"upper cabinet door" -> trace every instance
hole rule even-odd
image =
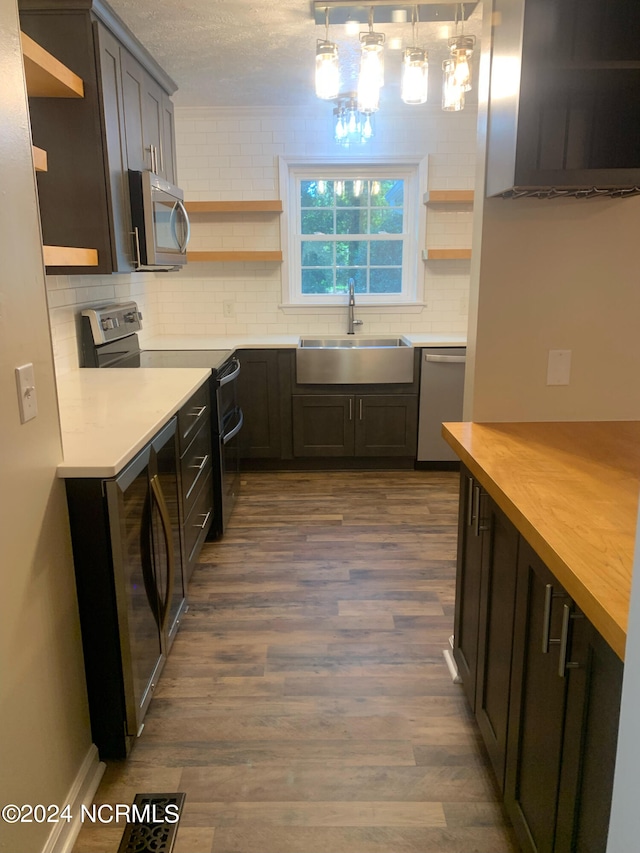
[[[134,269],[133,250],[131,236],[131,224],[125,143],[124,114],[122,99],[122,83],[120,54],[121,48],[120,44],[101,22],[95,22],[96,53],[99,65],[99,81],[102,105],[103,132],[105,143],[108,200],[111,214],[111,247],[113,271],[128,272]]]
[[[145,155],[151,158],[151,171],[166,178],[162,153],[162,131],[163,109],[162,105],[164,93],[159,84],[143,70],[143,136]]]
[[[178,184],[177,177],[175,143],[174,110],[173,103],[168,95],[163,92],[162,101],[162,130],[161,153],[161,162],[166,180],[175,185]]]
[[[175,184],[175,150],[173,116],[173,105],[167,93],[140,64],[136,59],[123,48],[121,52],[122,58],[122,79],[128,168],[141,171],[150,170]]]
[[[122,47],[121,54],[122,80],[125,128],[125,144],[127,159],[127,165],[129,169],[142,171],[151,169],[151,159],[150,152],[145,152],[144,135],[143,129],[144,125],[145,97],[144,90],[144,72],[140,64]]]

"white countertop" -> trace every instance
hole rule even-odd
[[[117,475],[210,376],[211,370],[203,368],[145,368],[116,370],[83,368],[60,376],[57,382],[64,458],[56,470],[60,478],[84,477],[108,478]]]
[[[178,350],[182,349],[193,350],[224,350],[277,348],[282,349],[297,347],[300,338],[300,334],[280,335],[218,336],[160,335],[142,339],[141,346],[143,350]],[[405,333],[401,335],[409,340],[413,346],[434,346],[438,347],[459,346],[466,346],[466,335],[462,333]],[[306,333],[303,337],[325,337],[329,338],[340,337],[340,335],[328,335],[316,336]],[[372,337],[385,337],[385,335],[375,335]]]

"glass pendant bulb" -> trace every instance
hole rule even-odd
[[[340,81],[337,45],[329,40],[328,36],[329,28],[329,8],[325,7],[325,39],[317,39],[316,54],[315,88],[317,97],[326,100],[333,100],[339,95]]]
[[[470,61],[475,45],[475,36],[470,36],[460,35],[449,39],[449,45],[451,54],[451,58],[454,64],[454,72],[457,84],[462,87],[465,91],[470,91],[472,87],[471,82],[471,72]]]
[[[405,50],[403,56],[401,88],[401,97],[403,102],[407,104],[422,104],[427,101],[428,93],[428,63],[427,52],[417,47],[410,47]]]
[[[378,110],[379,106],[380,90],[384,83],[384,34],[369,32],[360,34],[361,46],[361,57],[357,91],[358,109],[363,112],[374,112]]]
[[[331,100],[336,98],[339,92],[340,82],[337,45],[331,42],[324,40],[318,40],[316,51],[316,64],[315,83],[316,95],[320,98],[326,100]]]
[[[341,107],[337,107],[333,110],[335,121],[335,127],[334,134],[336,142],[342,143],[347,134],[347,130],[344,121],[344,112]]]
[[[465,99],[463,87],[459,85],[455,78],[455,64],[453,60],[444,60],[443,67],[442,109],[445,111],[459,111],[463,109]]]

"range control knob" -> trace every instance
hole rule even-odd
[[[138,312],[132,311],[125,314],[123,318],[125,323],[134,323],[138,321]]]
[[[114,328],[114,322],[112,318],[104,318],[101,323],[102,327],[102,329],[106,331]]]

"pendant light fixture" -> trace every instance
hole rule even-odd
[[[316,50],[316,64],[315,83],[316,95],[320,98],[326,100],[333,100],[339,95],[340,82],[337,45],[328,39],[329,17],[329,8],[325,7],[325,40],[318,39]]]
[[[471,74],[470,61],[476,42],[475,36],[469,36],[464,34],[464,4],[460,4],[461,20],[461,31],[459,35],[457,32],[458,20],[458,11],[456,8],[456,19],[455,24],[456,30],[456,34],[448,40],[452,60],[454,63],[454,73],[457,84],[467,91],[471,91]]]
[[[368,32],[360,33],[361,51],[360,68],[357,92],[357,103],[359,111],[369,114],[377,111],[379,107],[380,90],[384,83],[384,45],[385,37],[383,33],[377,33],[373,31],[373,7],[370,7],[369,13]]]
[[[427,51],[418,47],[417,42],[418,9],[415,5],[412,10],[412,42],[414,46],[406,48],[403,53],[402,75],[401,82],[401,97],[403,102],[407,104],[422,104],[427,101],[428,93],[428,56]]]
[[[359,110],[355,93],[349,93],[336,98],[336,106],[333,111],[334,119],[334,135],[336,142],[345,147],[365,144],[374,134],[372,114]]]

